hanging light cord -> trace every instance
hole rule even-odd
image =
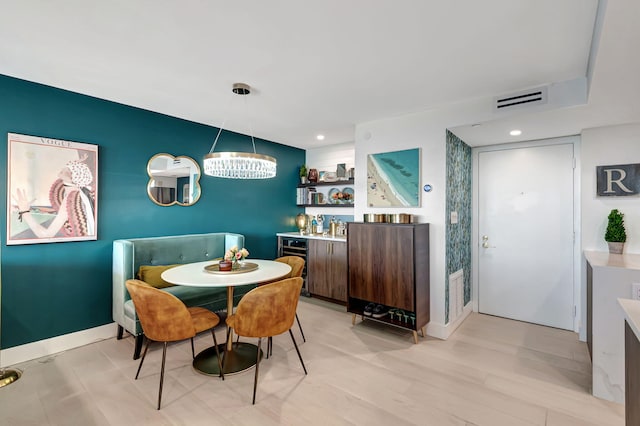
[[[228,114],[218,131],[212,146],[208,154],[206,154],[203,161],[204,173],[210,176],[217,177],[235,179],[265,179],[275,177],[277,172],[277,163],[276,159],[270,156],[257,154],[255,140],[250,118],[248,112],[248,102],[245,96],[244,102],[244,107],[247,118],[241,122],[249,127],[249,134],[254,152],[214,152],[215,148],[227,121]],[[243,83],[235,83],[233,86],[233,93],[244,96],[250,94],[250,86]],[[230,103],[234,102],[233,96]],[[239,135],[244,137],[247,135]]]
[[[213,153],[222,131],[225,126],[226,122],[228,118],[228,114],[223,121],[218,131],[213,144],[209,152],[209,153]],[[249,128],[250,136],[253,148],[253,153],[256,154],[256,150],[254,137],[250,120],[247,120]],[[246,113],[247,108],[248,110],[246,96],[243,100],[244,104],[245,114],[248,116]],[[234,98],[232,98],[226,111],[231,111],[231,106]],[[242,95],[238,95],[245,97],[246,95]]]

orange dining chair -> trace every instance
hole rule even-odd
[[[291,272],[286,276],[284,278],[302,277],[303,270],[305,265],[305,261],[302,257],[296,256],[283,256],[274,260],[279,262],[288,264],[291,268]],[[304,343],[306,340],[297,312],[296,313],[295,317]]]
[[[297,277],[302,277],[303,270],[305,265],[305,261],[302,257],[296,256],[283,256],[274,260],[276,261],[287,264],[292,268],[288,275],[284,276],[282,279]],[[295,318],[304,342],[306,342],[306,340],[297,312],[296,313]],[[272,338],[270,337],[267,343],[267,359],[272,353]],[[259,286],[264,285],[269,283],[262,283],[257,285]],[[238,335],[237,341],[239,341],[239,337]]]
[[[218,359],[220,375],[224,381],[221,361],[214,329],[220,322],[220,318],[214,313],[204,308],[198,307],[187,308],[182,301],[175,296],[165,291],[150,286],[142,281],[130,279],[126,281],[126,286],[132,299],[146,339],[146,343],[135,378],[137,379],[146,356],[150,341],[164,342],[161,367],[157,409],[161,408],[161,402],[166,354],[168,343],[187,339],[191,339],[192,356],[195,356],[193,337],[202,331],[211,330]]]
[[[235,313],[227,317],[226,322],[239,336],[258,338],[253,394],[252,404],[255,404],[256,392],[259,370],[262,338],[267,338],[281,334],[288,330],[306,376],[307,371],[291,329],[293,325],[298,301],[303,282],[302,277],[294,277],[257,287],[245,294],[238,303]]]

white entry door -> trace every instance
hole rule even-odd
[[[479,312],[573,331],[574,306],[573,289],[574,204],[573,199],[573,144],[560,144],[480,152],[478,156],[478,304]]]

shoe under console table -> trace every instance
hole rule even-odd
[[[415,344],[418,343],[418,330],[425,336],[424,328],[430,319],[429,247],[429,224],[402,224],[349,222],[348,226],[347,253],[348,273],[347,296],[347,310],[353,314],[352,321],[354,325],[358,316],[402,328],[412,330]],[[382,305],[393,312],[402,311],[403,315],[387,315],[377,318],[365,316],[365,307],[372,303]]]

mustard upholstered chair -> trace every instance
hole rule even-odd
[[[204,308],[198,307],[187,308],[182,301],[172,294],[150,286],[143,281],[135,280],[126,280],[126,286],[132,299],[146,339],[146,343],[135,378],[137,379],[144,361],[150,342],[155,341],[164,343],[161,368],[157,410],[161,408],[161,402],[166,354],[168,343],[187,339],[191,339],[192,356],[195,356],[193,337],[203,331],[210,330],[214,340],[220,372],[220,376],[224,379],[214,328],[220,323],[220,318],[214,313]]]
[[[290,273],[286,276],[284,278],[302,277],[303,271],[305,265],[305,261],[302,257],[296,256],[283,256],[274,260],[279,262],[288,264],[291,268]],[[295,318],[304,342],[306,342],[306,340],[298,315],[296,311]],[[268,343],[268,347],[267,352],[268,356],[272,354],[272,338],[269,338]]]
[[[240,301],[234,314],[227,317],[226,322],[239,336],[258,338],[257,358],[256,363],[253,393],[253,404],[255,404],[256,391],[258,378],[262,338],[266,338],[284,333],[288,330],[306,376],[307,371],[291,329],[294,321],[298,300],[303,282],[302,277],[295,277],[260,286],[246,293]]]
[[[305,261],[302,257],[296,256],[283,256],[274,260],[279,262],[288,264],[291,268],[290,273],[281,279],[291,278],[296,277],[302,277],[303,271],[305,265]],[[307,342],[298,316],[296,311],[295,318],[304,342]],[[269,338],[267,345],[267,359],[272,353],[272,338]],[[267,284],[269,283],[261,283],[263,284],[258,284],[258,286]],[[239,337],[238,335],[237,341],[239,341]]]

